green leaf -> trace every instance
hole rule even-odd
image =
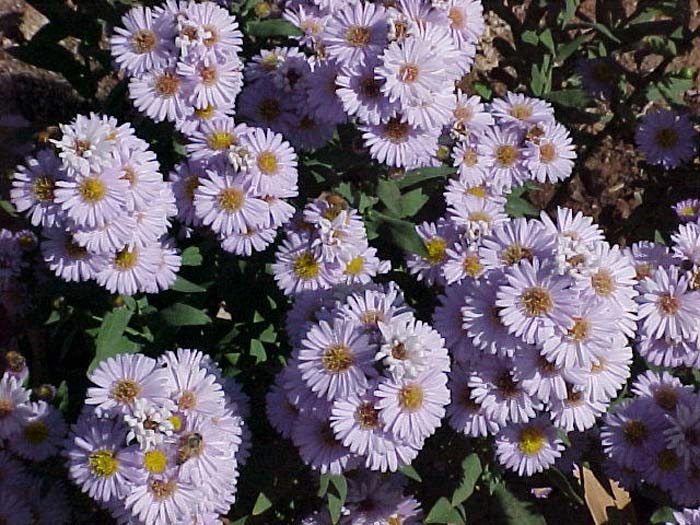
[[[506,520],[502,525],[546,525],[545,519],[540,515],[530,510],[531,505],[519,500],[502,484],[498,484],[494,489],[493,495],[497,500]]]
[[[530,30],[523,32],[521,38],[524,42],[534,46],[537,46],[539,42],[539,38],[536,31]]]
[[[565,8],[561,15],[561,24],[562,28],[566,27],[573,19],[576,13],[580,0],[565,0]]]
[[[206,313],[199,309],[183,303],[175,303],[161,311],[161,317],[169,326],[190,326],[205,325],[211,323],[211,319]]]
[[[4,212],[13,217],[17,217],[18,215],[12,203],[6,200],[0,200],[0,210],[4,211]]]
[[[264,346],[260,340],[256,339],[251,339],[250,344],[250,354],[256,358],[256,364],[267,361],[268,356]]]
[[[341,516],[342,508],[343,503],[340,498],[332,494],[328,494],[328,510],[333,524],[337,524]]]
[[[486,101],[490,101],[492,96],[492,92],[491,88],[487,85],[481,82],[475,82],[472,87],[476,93]]]
[[[333,475],[330,479],[331,483],[334,485],[341,500],[344,502],[347,496],[348,487],[347,486],[347,482],[346,478],[342,475]]]
[[[622,43],[620,39],[614,35],[610,29],[606,26],[600,23],[596,22],[592,22],[590,23],[583,24],[594,29],[600,33],[604,35],[614,42],[618,44]]]
[[[565,62],[568,58],[576,52],[583,42],[587,39],[587,35],[580,35],[569,42],[565,44],[560,45],[558,52],[556,55],[556,62],[560,64]]]
[[[507,196],[507,200],[505,208],[507,214],[510,216],[515,218],[527,216],[535,217],[539,215],[539,210],[536,208],[522,196],[522,192],[513,191],[512,193]]]
[[[446,498],[442,497],[436,501],[432,508],[425,519],[424,523],[428,523],[447,524],[451,525],[456,524],[464,524],[464,521],[457,510],[454,508]]]
[[[556,48],[553,39],[552,34],[549,28],[543,31],[539,36],[539,41],[550,51],[552,55],[556,55]]]
[[[570,90],[552,91],[546,94],[545,98],[555,104],[565,107],[578,108],[582,108],[586,107],[590,104],[591,100],[590,96],[583,90],[577,89],[568,89]]]
[[[69,403],[69,395],[68,384],[64,379],[60,384],[56,391],[54,402],[56,406],[61,412],[65,412],[67,410]]]
[[[476,453],[472,453],[463,460],[461,465],[463,473],[463,477],[461,483],[454,492],[452,498],[452,505],[456,506],[464,502],[472,495],[475,486],[482,472],[482,467],[479,457]]]
[[[429,198],[428,196],[424,194],[422,188],[417,188],[410,191],[403,195],[401,199],[401,217],[412,217],[417,214],[424,205],[428,202]]]
[[[182,261],[181,264],[184,266],[199,266],[203,263],[203,258],[198,247],[192,246],[185,249],[182,253],[181,257]]]
[[[178,275],[175,282],[170,289],[177,292],[186,293],[202,293],[206,292],[206,288],[203,287],[189,281],[181,276]]]
[[[391,235],[391,241],[398,247],[408,252],[414,253],[425,257],[427,253],[424,243],[416,231],[414,223],[390,217],[380,213],[376,212],[372,215],[377,218],[380,224],[388,229]]]
[[[673,523],[675,520],[673,516],[674,510],[670,507],[662,507],[653,513],[649,519],[649,523]]]
[[[253,508],[252,513],[253,517],[259,515],[265,512],[272,507],[272,503],[262,491],[258,496]]]
[[[123,337],[123,334],[128,325],[133,313],[131,310],[125,307],[119,307],[105,314],[95,340],[95,356],[88,368],[88,373],[91,373],[98,365],[103,360],[121,353],[133,353],[137,351],[139,346],[131,341]]]
[[[405,465],[398,470],[406,476],[420,483],[422,482],[422,479],[418,473],[412,465]]]
[[[247,34],[258,37],[265,38],[273,36],[301,36],[302,32],[288,21],[281,19],[269,19],[271,20],[256,21],[252,21],[247,24]]]
[[[433,167],[421,168],[408,171],[404,177],[397,182],[398,187],[402,189],[415,184],[438,178],[446,178],[456,173],[455,168],[447,166],[440,166],[438,167]]]
[[[387,210],[393,215],[398,218],[402,217],[401,198],[401,192],[394,180],[380,179],[377,188],[377,194],[382,203],[386,206]]]

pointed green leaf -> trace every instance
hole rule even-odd
[[[172,326],[190,326],[205,325],[211,323],[211,318],[203,311],[192,306],[182,303],[175,303],[161,311],[161,316],[166,323]]]
[[[261,514],[271,508],[272,504],[271,502],[263,492],[259,493],[259,494],[252,511],[252,515],[256,516]]]
[[[452,505],[456,506],[464,502],[472,495],[475,486],[482,472],[482,468],[480,460],[476,453],[472,453],[463,460],[461,465],[463,473],[462,481],[453,494],[452,499]]]

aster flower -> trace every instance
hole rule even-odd
[[[294,151],[281,135],[268,130],[264,131],[259,128],[254,128],[242,140],[242,146],[248,151],[248,173],[251,177],[253,187],[258,191],[275,197],[295,197],[298,192],[296,184],[297,180],[297,157]]]
[[[235,98],[243,86],[242,71],[242,64],[239,59],[233,60],[229,59],[225,60],[217,59],[212,56],[205,56],[200,61],[193,63],[179,62],[177,68],[177,74],[181,76],[185,92],[189,93],[189,100],[196,109],[206,109],[210,107],[216,108],[221,111],[231,111],[235,104]]]
[[[530,476],[537,472],[541,472],[552,466],[561,453],[564,447],[555,430],[542,416],[526,423],[510,425],[502,429],[496,438],[496,455],[500,463],[521,475]]]
[[[679,275],[677,266],[672,266],[667,270],[660,267],[652,277],[644,280],[639,284],[640,294],[637,299],[640,304],[639,315],[643,331],[650,336],[658,339],[663,337],[693,339],[697,336],[699,328],[696,321],[700,313],[700,292],[688,290],[689,276]]]
[[[117,293],[125,295],[133,295],[140,291],[144,291],[151,286],[161,261],[159,247],[156,243],[143,247],[132,247],[126,246],[114,253],[97,273],[95,277],[98,283],[113,293]]]
[[[584,90],[593,96],[612,100],[618,90],[617,83],[620,76],[620,69],[616,62],[610,57],[597,57],[595,58],[582,58],[577,61],[577,69],[581,77],[581,84]]]
[[[494,125],[495,121],[489,112],[487,112],[483,103],[480,97],[475,95],[471,96],[464,94],[459,88],[453,98],[454,105],[452,110],[454,121],[452,128],[453,132],[460,136],[468,136],[480,134],[490,127]],[[455,0],[451,0],[451,3],[456,4],[461,3]],[[459,9],[458,5],[453,7]]]
[[[172,436],[174,429],[171,410],[166,406],[161,406],[151,402],[146,398],[141,397],[134,399],[130,414],[124,414],[124,421],[130,429],[126,438],[128,442],[136,441],[142,450],[148,450],[154,447],[160,446],[165,438]]]
[[[276,255],[276,261],[272,266],[275,279],[285,294],[291,295],[306,290],[315,290],[321,288],[329,288],[340,280],[341,274],[339,264],[326,262],[321,259],[320,249],[311,247],[309,241],[302,236],[292,233],[284,240]]]
[[[200,179],[206,176],[206,163],[203,161],[194,161],[190,159],[186,162],[176,165],[174,171],[170,173],[169,179],[172,183],[173,190],[176,200],[178,211],[177,218],[185,224],[189,226],[197,226],[201,219],[197,218],[194,203],[194,192],[200,184]]]
[[[166,390],[177,407],[177,411],[189,416],[199,414],[214,417],[221,416],[225,407],[225,397],[221,384],[217,382],[217,377],[191,359],[195,356],[180,348],[177,353],[167,353],[159,360],[167,376]]]
[[[503,190],[508,190],[513,186],[521,184],[529,177],[525,163],[525,151],[521,144],[522,138],[520,130],[513,128],[497,128],[491,128],[480,138],[479,147],[479,153],[485,157],[485,161],[490,167],[490,172],[494,185]]]
[[[444,280],[442,269],[444,264],[447,260],[447,249],[453,245],[457,237],[457,232],[451,223],[442,219],[437,223],[431,223],[425,222],[415,228],[426,249],[426,256],[411,255],[406,262],[410,273],[416,275],[419,281],[425,281],[429,286],[435,283],[442,284]]]
[[[365,144],[369,149],[370,155],[379,162],[395,167],[402,167],[410,169],[430,164],[429,160],[437,148],[438,130],[422,130],[403,121],[400,115],[391,118],[385,123],[377,125],[370,125],[360,126]]]
[[[102,270],[107,263],[107,259],[101,255],[96,255],[80,245],[74,237],[61,229],[51,228],[42,231],[47,240],[41,241],[41,253],[50,270],[63,279],[70,282],[75,281],[89,280],[95,278],[98,272]]]
[[[155,360],[139,354],[132,355],[126,354],[120,354],[115,357],[111,357],[102,362],[91,375],[90,380],[97,386],[88,388],[86,404],[96,406],[96,411],[107,415],[120,414],[131,414],[135,407],[134,403],[138,399],[153,399],[163,403],[164,391],[167,384],[167,377],[163,371],[156,370],[157,364]]]
[[[497,433],[500,428],[499,421],[487,415],[481,404],[475,401],[472,395],[473,390],[468,384],[469,375],[468,370],[461,365],[456,365],[450,376],[449,387],[452,401],[447,408],[447,414],[450,426],[456,431],[460,432],[469,437],[485,437]]]
[[[700,265],[700,225],[693,223],[679,225],[678,232],[672,235],[673,246],[672,251],[679,258],[690,261],[693,265]]]
[[[32,522],[32,515],[25,499],[21,496],[19,491],[3,490],[0,494],[0,520],[8,525],[23,525]]]
[[[242,34],[238,28],[236,18],[225,9],[211,2],[207,2],[202,4],[188,3],[178,19],[178,34],[175,40],[176,45],[180,48],[181,55],[186,58],[189,54],[202,55],[212,54],[218,57],[228,57],[237,55],[242,49]]]
[[[378,409],[374,407],[377,401],[369,392],[375,389],[371,386],[365,395],[359,396],[354,394],[346,399],[340,398],[334,402],[331,417],[331,426],[336,436],[352,453],[366,457],[366,466],[372,470],[389,471],[396,471],[400,466],[409,464],[417,456],[418,451],[407,443],[399,441],[392,435],[383,430],[383,426]]]
[[[173,29],[156,16],[151,8],[136,6],[128,11],[122,18],[121,22],[124,27],[114,27],[114,34],[110,40],[112,54],[118,66],[133,75],[138,75],[150,70],[167,65],[174,51],[173,41],[174,33]]]
[[[446,11],[450,24],[452,35],[460,45],[471,44],[475,44],[479,42],[485,30],[485,25],[483,13],[483,6],[480,0],[447,0],[449,1],[439,3],[438,8]]]
[[[409,37],[400,43],[392,42],[381,57],[381,64],[376,69],[378,79],[383,80],[382,90],[391,102],[399,102],[404,106],[420,103],[425,101],[438,91],[445,78],[444,71],[445,65],[442,59],[433,53],[429,45],[421,39],[414,37]]]
[[[625,251],[635,268],[637,280],[642,280],[653,275],[657,269],[661,266],[667,267],[678,263],[679,261],[671,255],[667,246],[648,241],[639,241],[626,248]]]
[[[340,8],[332,12],[332,16],[328,19],[322,37],[325,49],[329,56],[336,59],[340,65],[352,66],[358,63],[362,65],[369,59],[379,54],[387,40],[387,27],[384,9],[380,6],[372,3],[358,2]]]
[[[558,427],[570,432],[575,430],[582,431],[586,430],[594,426],[597,417],[605,413],[606,405],[603,401],[594,397],[587,395],[586,388],[583,386],[568,386],[566,398],[558,399],[550,403],[550,410],[552,422]]]
[[[484,266],[480,258],[477,246],[473,244],[469,245],[463,242],[458,242],[446,250],[448,258],[443,267],[443,276],[447,284],[461,283],[465,279],[471,278],[476,279],[482,276],[485,270]]]
[[[666,371],[659,373],[649,370],[637,376],[631,386],[630,392],[636,396],[650,398],[662,410],[669,414],[673,414],[676,410],[677,405],[681,401],[688,401],[691,396],[693,390],[692,386],[685,385],[677,378]]]
[[[275,86],[271,79],[265,78],[246,86],[242,91],[237,102],[238,111],[241,116],[247,118],[251,125],[263,128],[269,128],[290,138],[288,133],[293,119],[293,111],[297,102],[296,97],[291,97]]]
[[[550,123],[554,121],[554,111],[550,103],[539,99],[532,98],[522,94],[509,92],[502,98],[496,99],[492,102],[491,111],[498,123],[510,128],[527,131],[531,127],[540,124]]]
[[[503,269],[517,264],[524,260],[532,262],[533,258],[544,259],[553,251],[555,239],[539,222],[522,218],[518,218],[499,225],[491,231],[489,235],[483,238],[479,250],[480,262],[488,269],[496,268]]]
[[[341,474],[349,462],[351,455],[350,450],[337,439],[330,424],[327,420],[318,418],[311,415],[301,414],[292,435],[293,442],[299,449],[300,454],[303,460],[314,469],[322,473]]]
[[[9,438],[21,430],[32,415],[32,408],[29,402],[29,392],[22,387],[19,380],[5,372],[0,380],[0,421],[2,421],[2,425],[0,425],[0,438],[4,439]]]
[[[342,271],[345,276],[345,283],[349,285],[356,284],[366,284],[371,282],[372,278],[380,274],[388,273],[391,269],[391,262],[381,260],[376,256],[377,250],[373,247],[368,247],[359,254],[345,261]]]
[[[227,159],[232,149],[239,145],[243,136],[248,132],[249,128],[244,124],[236,124],[232,117],[220,117],[211,119],[201,124],[198,130],[194,132],[188,137],[189,141],[187,148],[192,160],[202,160]]]
[[[145,73],[139,77],[132,77],[129,83],[129,95],[137,109],[157,122],[168,120],[174,122],[186,118],[192,110],[187,103],[184,83],[182,78],[172,69],[162,69],[158,68]]]
[[[471,137],[459,141],[452,150],[453,166],[458,167],[459,181],[450,181],[453,187],[449,189],[455,192],[455,186],[459,186],[459,189],[466,189],[483,184],[489,180],[489,171],[492,165],[493,159],[483,154],[476,139]]]
[[[373,373],[371,366],[373,350],[368,344],[367,336],[362,333],[354,322],[337,320],[332,325],[324,321],[311,328],[302,342],[299,354],[299,369],[305,382],[319,397],[325,397],[330,401],[338,397],[343,398],[367,388],[367,376],[371,377]]]
[[[62,445],[67,429],[66,425],[60,412],[52,406],[43,401],[31,403],[31,413],[24,422],[20,431],[14,434],[9,441],[10,449],[19,456],[34,461],[42,461],[56,454]]]
[[[221,174],[208,170],[208,177],[200,179],[200,184],[194,192],[194,204],[196,215],[215,232],[223,235],[227,235],[235,232],[242,233],[246,231],[248,227],[266,227],[268,219],[268,207],[264,201],[254,196],[249,180],[239,175],[235,175],[228,171]]]
[[[92,228],[103,226],[107,222],[115,219],[124,213],[125,201],[125,196],[130,184],[117,173],[106,170],[99,173],[93,171],[90,175],[78,177],[73,180],[56,181],[55,201],[77,225]]]
[[[375,394],[378,400],[375,406],[379,411],[386,431],[394,434],[400,439],[407,440],[413,443],[419,443],[432,434],[439,425],[441,420],[445,413],[445,406],[449,401],[450,394],[446,385],[448,377],[433,369],[427,369],[413,379],[404,379],[400,381],[388,380],[382,380]]]
[[[547,264],[541,265],[537,258],[531,263],[525,259],[517,266],[507,269],[505,273],[507,284],[500,287],[497,296],[496,306],[502,308],[500,315],[509,332],[529,343],[542,342],[552,334],[555,327],[563,328],[575,313],[576,296],[571,292],[571,280],[553,274]]]
[[[675,411],[668,419],[669,426],[664,432],[664,437],[668,448],[673,449],[679,456],[683,463],[685,469],[689,469],[693,465],[700,463],[700,410],[698,410],[698,394],[689,396],[676,406]]]
[[[167,525],[189,517],[201,495],[201,491],[194,484],[181,480],[173,468],[160,476],[154,476],[145,484],[136,485],[125,499],[125,506],[137,517],[144,522],[155,525]]]
[[[61,140],[51,139],[58,151],[58,155],[62,160],[64,169],[72,169],[81,174],[86,176],[90,174],[91,168],[96,168],[103,165],[110,160],[110,151],[113,145],[111,129],[102,119],[93,113],[88,116],[79,115],[69,124],[60,124],[62,135]]]
[[[383,81],[377,78],[375,71],[376,65],[375,61],[369,61],[365,65],[342,69],[338,74],[335,81],[337,87],[336,94],[342,104],[345,111],[348,115],[354,115],[362,123],[373,125],[377,125],[388,120],[400,107],[398,102],[390,102],[383,94]]]
[[[700,199],[692,198],[688,199],[685,199],[673,205],[673,209],[680,221],[684,223],[689,222],[698,222],[700,219]]]
[[[79,485],[82,491],[98,501],[108,502],[116,498],[124,498],[130,490],[129,480],[132,475],[127,464],[123,461],[124,457],[123,443],[125,434],[124,429],[120,422],[108,419],[88,418],[84,416],[72,428],[67,447],[68,465],[69,474],[73,481]]]
[[[646,114],[639,124],[635,133],[635,140],[639,148],[645,155],[648,163],[662,166],[667,169],[672,169],[690,160],[696,151],[694,142],[697,132],[688,116],[677,114],[673,111],[656,109]]]
[[[562,125],[555,122],[544,124],[541,133],[535,138],[526,142],[526,149],[524,153],[526,166],[536,181],[555,183],[570,177],[574,167],[574,161],[576,157],[575,148],[572,143],[568,130]]]
[[[49,150],[42,150],[34,157],[26,159],[26,166],[20,165],[14,175],[10,195],[10,199],[18,212],[28,214],[31,223],[35,226],[52,226],[61,220],[61,208],[55,201],[56,181],[63,179],[65,175],[61,168],[59,158]]]

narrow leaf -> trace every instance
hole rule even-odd
[[[203,311],[192,306],[182,303],[175,303],[161,311],[161,316],[166,323],[172,326],[188,326],[205,325],[211,323],[211,318]]]

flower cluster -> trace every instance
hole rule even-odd
[[[650,363],[657,366],[670,367],[686,366],[700,369],[700,325],[698,321],[700,314],[700,225],[697,221],[680,225],[677,231],[671,236],[672,244],[671,248],[651,242],[636,243],[629,248],[628,254],[635,266],[639,279],[637,300],[639,304],[639,325],[636,336],[636,351]]]
[[[298,294],[288,315],[286,328],[294,348],[292,355],[267,397],[268,416],[274,427],[298,447],[303,460],[316,470],[337,474],[363,464],[371,470],[394,471],[412,461],[420,451],[426,438],[440,425],[451,396],[446,384],[450,361],[442,337],[427,324],[417,319],[404,301],[400,290],[392,283],[384,286],[373,284],[324,290],[309,291]]]
[[[683,509],[683,511],[678,512],[674,512],[673,516],[675,520],[675,523],[667,523],[667,525],[700,525],[700,508],[695,509]]]
[[[14,176],[11,199],[16,208],[29,216],[33,225],[43,227],[41,249],[44,259],[53,272],[66,281],[81,281],[94,280],[112,292],[129,295],[139,292],[154,293],[167,288],[173,283],[180,266],[180,256],[167,235],[171,216],[175,215],[174,196],[170,185],[163,180],[155,154],[149,150],[147,142],[135,136],[133,127],[127,123],[120,126],[115,118],[91,114],[77,116],[73,122],[61,126],[62,138],[53,140],[56,150],[41,150],[23,166],[19,166]]]
[[[369,245],[363,220],[357,211],[351,208],[345,200],[339,196],[331,194],[325,194],[310,202],[295,217],[285,239],[276,253],[276,261],[272,267],[275,279],[283,292],[289,296],[312,290],[329,289],[339,284],[367,284],[378,274],[390,271],[390,262],[381,260],[376,256],[377,250]]]
[[[204,123],[189,137],[188,151],[190,155],[188,160],[178,165],[170,176],[176,198],[179,219],[187,226],[206,226],[216,234],[224,250],[241,255],[250,255],[254,251],[261,251],[274,241],[278,228],[289,222],[296,209],[286,200],[298,196],[297,155],[281,135],[268,129],[254,128],[242,124],[236,125],[231,117],[223,116]]]
[[[242,62],[239,57],[242,43],[242,36],[235,18],[225,9],[212,2],[179,1],[169,0],[156,8],[137,6],[129,10],[122,19],[123,27],[117,27],[111,39],[111,49],[116,63],[129,77],[129,92],[136,108],[154,120],[174,122],[178,130],[188,133],[197,128],[202,120],[235,114],[235,100],[242,87]]]
[[[696,152],[696,140],[698,133],[688,114],[679,114],[672,110],[658,109],[652,109],[643,116],[635,131],[635,140],[639,149],[646,157],[647,163],[660,166],[666,169],[672,169],[691,160]]]
[[[37,281],[42,282],[41,265],[36,263],[38,240],[36,235],[30,230],[11,231],[3,228],[0,231],[0,326],[5,321],[13,322],[20,318],[25,317],[31,305],[29,285]],[[0,335],[0,345],[4,339]],[[0,334],[4,331],[0,328]]]
[[[166,525],[177,523],[213,522],[228,511],[235,498],[239,465],[247,459],[249,439],[243,420],[249,410],[247,398],[234,381],[226,377],[208,356],[197,350],[180,349],[167,352],[156,361],[141,354],[121,354],[103,361],[89,377],[94,386],[88,389],[85,407],[77,423],[72,427],[66,450],[70,477],[80,488],[121,522]]]
[[[700,494],[697,489],[700,477],[700,394],[667,372],[647,371],[636,378],[630,390],[635,397],[625,400],[614,407],[607,415],[601,430],[601,438],[603,449],[607,457],[608,474],[629,491],[643,482],[654,485],[668,492],[673,501],[684,506],[700,506]]]
[[[496,456],[502,464],[522,475],[531,475],[553,464],[564,448],[557,432],[585,431],[593,426],[628,379],[633,355],[627,339],[636,331],[636,273],[632,262],[623,250],[604,241],[601,230],[589,218],[560,207],[554,220],[543,213],[540,219],[508,219],[501,213],[487,225],[483,219],[488,215],[489,196],[462,195],[462,200],[481,199],[483,215],[474,221],[486,225],[481,229],[469,229],[464,222],[443,220],[426,244],[429,253],[423,275],[439,275],[440,265],[447,285],[434,314],[434,325],[443,335],[456,363],[449,378],[453,401],[448,410],[451,427],[471,437],[496,435]]]
[[[29,374],[24,356],[11,350],[0,357],[0,461],[0,522],[9,524],[44,523],[55,523],[61,525],[71,523],[65,487],[54,479],[45,479],[46,469],[45,462],[59,453],[67,430],[67,426],[59,410],[49,403],[52,396],[41,396],[42,390],[38,389],[33,394],[23,386]],[[34,463],[43,465],[34,470]]]
[[[385,8],[381,3],[344,1],[307,4],[289,0],[284,16],[301,30],[300,45],[316,54],[310,58],[299,48],[277,48],[263,51],[246,66],[246,79],[250,81],[241,95],[241,113],[259,125],[266,125],[289,136],[295,145],[308,149],[321,146],[331,137],[336,125],[351,119],[359,126],[365,144],[373,158],[390,166],[410,168],[434,164],[442,128],[451,126],[459,98],[454,95],[455,85],[471,68],[479,39],[484,30],[483,8],[480,0],[453,0],[437,2],[419,0],[396,2]]]
[[[360,471],[357,476],[349,478],[347,498],[341,513],[342,517],[338,523],[342,525],[387,524],[417,525],[421,523],[422,513],[419,502],[413,497],[405,494],[405,478],[398,475],[384,477],[365,471]],[[302,521],[300,525],[331,525],[333,521],[327,512],[316,512]]]

